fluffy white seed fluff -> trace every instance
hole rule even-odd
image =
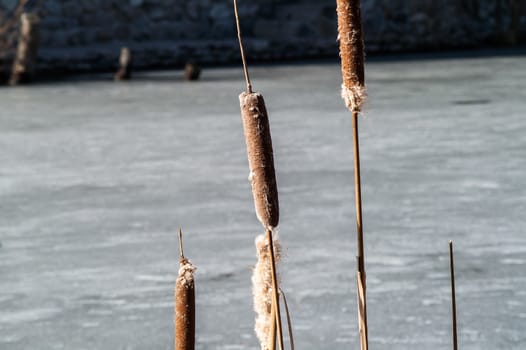
[[[196,269],[196,267],[188,260],[184,259],[183,263],[180,266],[177,281],[177,283],[183,286],[187,287],[193,284],[194,280],[194,273]]]
[[[257,236],[255,242],[258,260],[254,268],[252,279],[253,289],[254,309],[257,314],[255,324],[255,331],[261,345],[261,350],[268,350],[270,331],[272,323],[271,315],[272,303],[272,277],[270,255],[268,240],[266,235],[262,234]],[[273,237],[273,243],[275,262],[279,261],[281,248],[277,235]]]
[[[365,87],[360,85],[356,85],[349,88],[342,84],[341,95],[344,101],[346,106],[350,111],[357,112],[361,111],[362,107],[366,100],[367,96]]]

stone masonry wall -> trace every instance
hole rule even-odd
[[[135,67],[174,66],[189,60],[214,64],[237,62],[239,57],[232,6],[232,0],[44,0],[41,41],[38,67],[42,70],[58,70],[77,71],[97,69],[113,69],[116,65],[120,47],[127,46],[133,50]],[[518,41],[526,31],[526,0],[361,0],[367,53],[481,46],[489,43]],[[242,29],[250,60],[265,60],[322,57],[337,57],[335,0],[239,0]],[[15,0],[0,0],[0,8],[8,9],[13,6]]]

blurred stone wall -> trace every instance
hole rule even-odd
[[[132,48],[135,67],[172,66],[181,64],[190,59],[203,63],[231,63],[239,60],[232,6],[232,0],[44,0],[39,68],[46,70],[86,70],[115,68],[121,45]],[[526,31],[526,0],[362,0],[366,48],[369,53],[469,47],[518,41]],[[265,60],[322,57],[337,57],[335,0],[239,0],[242,28],[250,60]],[[0,7],[7,8],[13,6],[14,0],[0,0]]]

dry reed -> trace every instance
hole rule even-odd
[[[449,244],[450,270],[451,287],[452,301],[452,323],[453,345],[453,350],[458,350],[457,326],[456,303],[455,281],[454,264],[453,243],[450,239]]]
[[[361,350],[368,350],[368,337],[366,291],[366,280],[363,235],[362,210],[360,164],[358,125],[358,116],[366,99],[364,65],[364,47],[361,17],[360,0],[337,0],[338,32],[340,51],[343,84],[342,85],[342,96],[348,109],[352,112],[354,165],[355,195],[357,238],[357,293],[360,346]]]
[[[277,338],[280,349],[284,350],[279,299],[279,289],[276,268],[276,262],[279,252],[274,247],[273,229],[279,224],[279,211],[278,194],[274,167],[272,143],[267,112],[263,97],[260,93],[253,92],[243,47],[238,10],[236,0],[234,0],[234,9],[239,43],[246,83],[247,91],[242,93],[239,97],[250,172],[249,177],[251,184],[257,218],[266,229],[266,256],[266,266],[255,270],[253,275],[258,275],[261,269],[265,277],[257,276],[253,277],[253,282],[264,284],[254,286],[254,292],[255,308],[259,314],[256,322],[256,332],[261,343],[262,349],[275,350],[274,329],[277,333]],[[268,308],[268,296],[270,292],[271,298],[271,309]],[[270,276],[271,288],[267,287]]]
[[[183,256],[182,241],[182,233],[179,229],[180,255],[180,266],[175,288],[175,331],[174,350],[194,350],[195,344],[195,289],[194,278],[195,266],[187,259]]]
[[[292,323],[291,316],[289,310],[287,299],[284,292],[280,289],[280,294],[283,300],[284,305],[286,314],[287,322],[289,337],[290,345],[290,349],[293,350],[295,349],[293,332],[292,327]]]

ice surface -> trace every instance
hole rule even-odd
[[[200,82],[183,83],[181,71],[143,74],[129,83],[119,84],[107,80],[66,82],[0,89],[0,349],[171,349],[173,338],[173,288],[178,269],[177,228],[182,226],[185,236],[185,253],[196,266],[197,320],[197,349],[257,349],[259,345],[254,333],[250,275],[256,259],[253,237],[263,232],[254,212],[238,100],[244,86],[241,68],[206,69]],[[459,338],[461,349],[526,349],[526,118],[526,58],[506,57],[371,61],[367,66],[368,104],[360,124],[370,344],[372,350],[443,349],[451,346],[448,271],[448,240],[455,241]],[[355,285],[355,235],[350,114],[340,98],[340,70],[336,63],[258,67],[251,70],[254,88],[264,94],[270,117],[280,195],[283,286],[293,315],[297,349],[309,350],[358,348]]]

